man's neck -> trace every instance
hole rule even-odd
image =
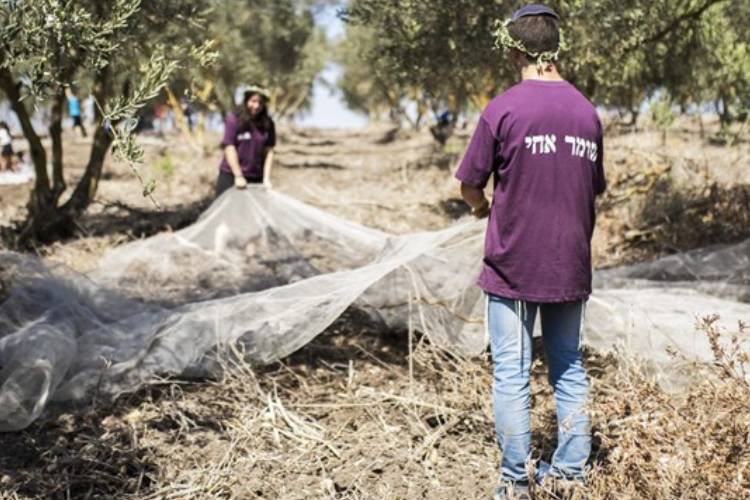
[[[524,67],[521,71],[522,80],[560,81],[564,80],[554,65],[549,65],[540,71],[536,64],[532,64]]]

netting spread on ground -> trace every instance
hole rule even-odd
[[[109,252],[95,272],[83,276],[62,266],[14,253],[0,254],[11,275],[11,292],[0,308],[0,430],[23,429],[39,416],[50,402],[84,401],[94,393],[109,396],[132,390],[159,375],[203,376],[219,370],[237,354],[257,363],[270,363],[302,347],[324,330],[349,307],[358,307],[385,326],[406,329],[409,323],[427,335],[431,341],[459,354],[476,355],[486,348],[483,296],[474,284],[481,263],[484,222],[466,221],[441,231],[395,236],[352,223],[278,193],[259,188],[225,193],[192,227],[129,244]],[[729,329],[740,319],[750,320],[750,242],[731,247],[695,252],[650,263],[597,273],[597,289],[587,311],[587,344],[602,350],[621,344],[664,367],[677,364],[665,351],[668,346],[690,358],[709,359],[709,344],[695,332],[695,316],[718,313]]]

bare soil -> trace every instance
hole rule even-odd
[[[97,401],[83,408],[57,408],[23,432],[0,435],[0,498],[254,498],[313,499],[490,498],[496,480],[499,451],[494,437],[489,359],[463,360],[433,348],[425,339],[410,348],[405,331],[386,331],[352,309],[307,347],[282,362],[266,367],[238,366],[221,380],[190,381],[162,380],[113,402]],[[538,498],[738,498],[750,496],[750,390],[740,368],[748,357],[716,343],[717,365],[708,371],[703,382],[680,395],[665,394],[638,364],[617,364],[610,358],[587,352],[587,362],[592,379],[595,446],[589,487],[536,492]],[[699,137],[696,124],[685,121],[676,126],[662,146],[660,132],[644,130],[610,135],[606,144],[606,165],[611,189],[601,202],[593,256],[597,267],[607,267],[710,244],[735,241],[750,236],[749,144],[717,145]],[[396,132],[384,126],[357,131],[283,128],[273,180],[276,189],[355,221],[395,233],[443,228],[467,213],[451,174],[470,133],[462,130],[441,149],[427,133]],[[96,202],[79,224],[79,237],[36,250],[41,255],[85,272],[110,248],[126,241],[189,225],[211,201],[220,151],[204,157],[176,135],[165,139],[146,137],[147,159],[143,172],[157,180],[158,209],[141,196],[141,188],[127,166],[109,160]],[[534,360],[533,419],[536,455],[549,459],[555,444],[554,400],[546,381],[545,361]],[[0,187],[0,226],[22,219],[29,187]],[[70,138],[65,144],[70,186],[81,173],[87,146]],[[702,326],[710,335],[711,323]]]

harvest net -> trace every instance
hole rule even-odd
[[[114,397],[161,376],[202,377],[216,375],[237,356],[259,365],[277,361],[308,343],[350,307],[358,308],[386,329],[418,330],[431,342],[458,355],[471,356],[486,351],[483,296],[475,284],[482,257],[484,222],[467,220],[440,231],[395,236],[347,221],[274,191],[254,188],[243,191],[231,190],[218,199],[193,226],[118,247],[105,256],[96,270],[84,275],[37,258],[9,252],[0,254],[12,283],[7,299],[0,306],[0,430],[9,431],[26,428],[52,403],[84,402],[93,396]],[[595,276],[596,290],[587,308],[586,343],[595,349],[634,353],[652,362],[668,382],[685,376],[685,365],[712,357],[708,341],[694,329],[696,317],[717,313],[728,330],[750,314],[750,241],[738,245],[697,251],[639,265],[599,272]]]

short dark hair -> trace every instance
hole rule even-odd
[[[560,42],[560,34],[558,22],[554,17],[547,15],[536,15],[523,17],[514,22],[508,27],[508,31],[511,37],[521,42],[528,51],[533,53],[554,52],[558,49]]]

